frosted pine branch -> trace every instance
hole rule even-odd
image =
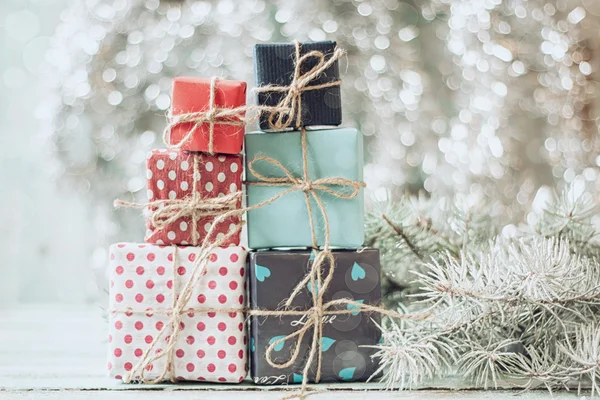
[[[382,247],[389,276],[412,276],[411,296],[400,295],[403,309],[427,311],[433,316],[427,321],[383,325],[384,342],[377,347],[385,382],[390,387],[410,388],[454,372],[455,367],[477,387],[496,388],[506,379],[525,390],[540,386],[553,390],[575,385],[591,388],[594,393],[600,393],[600,322],[600,265],[597,260],[598,251],[595,207],[587,195],[575,196],[570,188],[566,194],[556,197],[531,225],[519,227],[517,237],[508,238],[495,233],[501,231],[482,206],[464,208],[459,199],[452,200],[459,205],[449,206],[451,200],[405,199],[397,206],[387,210],[388,221],[382,221],[381,232],[387,232],[386,237],[373,240]],[[392,226],[401,227],[401,233]]]
[[[596,241],[598,234],[597,227],[594,223],[594,219],[598,210],[589,193],[578,195],[574,194],[574,187],[564,191],[559,195],[555,195],[554,199],[539,217],[535,229],[536,234],[547,238],[552,237],[566,238],[570,241],[574,251],[581,251],[594,256],[600,255],[600,247]]]
[[[570,339],[559,343],[558,346],[559,351],[565,355],[571,364],[564,367],[564,374],[570,378],[581,383],[588,381],[592,388],[592,396],[595,394],[600,394],[600,325],[594,324],[577,327],[574,333],[570,335]]]
[[[495,230],[487,205],[469,206],[461,197],[452,202],[445,198],[438,201],[420,197],[405,197],[396,203],[385,202],[376,206],[366,217],[366,227],[367,245],[380,248],[385,276],[396,285],[403,287],[412,286],[414,278],[412,272],[422,271],[424,264],[444,253],[449,253],[456,256],[462,251],[470,251],[471,247],[476,248],[489,237],[493,237]]]

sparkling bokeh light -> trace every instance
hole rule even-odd
[[[98,247],[98,263],[104,262],[102,249],[109,241],[143,235],[139,216],[113,212],[110,205],[114,197],[144,199],[144,156],[150,148],[162,146],[160,139],[170,101],[171,77],[181,75],[208,76],[216,75],[253,82],[252,45],[263,42],[336,40],[348,53],[342,62],[344,126],[357,126],[365,135],[368,155],[365,171],[369,197],[399,196],[406,191],[440,195],[460,192],[474,199],[491,199],[507,224],[528,218],[523,213],[534,199],[551,188],[574,182],[595,188],[600,165],[599,104],[600,3],[594,0],[372,0],[368,1],[246,0],[85,0],[66,3],[54,35],[42,34],[45,7],[21,7],[10,1],[0,26],[6,36],[22,47],[22,62],[0,70],[0,81],[6,88],[21,88],[34,75],[51,88],[51,93],[35,109],[41,136],[57,162],[49,166],[53,177],[74,187],[77,194],[89,200]],[[51,0],[31,1],[40,5]]]

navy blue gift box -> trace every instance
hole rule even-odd
[[[296,62],[296,48],[294,43],[288,44],[256,44],[254,51],[255,73],[255,83],[258,88],[268,85],[289,86],[293,79]],[[303,91],[301,95],[301,126],[337,126],[341,124],[342,118],[340,85],[319,89]],[[315,50],[323,53],[326,60],[333,54],[336,48],[336,41],[324,41],[322,42],[300,43],[300,52],[301,56]],[[309,82],[308,87],[338,81],[340,77],[337,60],[315,79]],[[257,104],[263,106],[277,106],[285,96],[286,92],[257,92]],[[300,72],[303,74],[315,67],[319,60],[315,57],[309,57],[301,66]],[[262,114],[260,121],[260,129],[265,130],[271,129],[268,119],[269,114]],[[290,127],[296,126],[296,121],[292,121]]]

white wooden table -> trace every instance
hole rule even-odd
[[[152,400],[157,399],[214,399],[217,395],[221,400],[234,399],[278,399],[285,395],[284,390],[295,390],[297,386],[281,387],[254,386],[250,382],[239,385],[221,384],[125,385],[107,377],[105,371],[106,324],[99,307],[20,306],[0,309],[0,399],[72,399],[122,398]],[[312,386],[326,392],[309,398],[316,399],[404,399],[408,400],[445,399],[513,399],[518,392],[508,390],[488,392],[470,389],[459,382],[445,381],[428,388],[412,391],[383,391],[380,384],[352,384],[318,385]],[[516,397],[525,400],[578,398],[576,393],[555,393],[553,398],[546,391],[535,391]],[[452,389],[459,387],[463,390]]]

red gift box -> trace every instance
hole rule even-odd
[[[209,103],[211,80],[204,78],[178,77],[173,79],[172,106],[171,112],[172,116],[197,112],[208,111],[210,107]],[[214,126],[213,141],[213,153],[236,154],[241,152],[243,144],[244,126],[216,122]],[[246,82],[220,79],[216,81],[215,98],[215,108],[237,108],[246,104]],[[209,123],[200,123],[194,133],[180,148],[184,150],[205,152],[209,152]],[[191,122],[177,124],[171,128],[169,140],[170,144],[175,145],[183,140],[190,130],[194,129],[195,123]],[[239,118],[231,117],[227,120],[239,121]]]
[[[162,208],[173,204],[180,200],[190,201],[195,191],[201,199],[226,198],[241,191],[242,173],[242,155],[212,155],[188,152],[180,150],[167,150],[161,149],[152,151],[147,160],[147,177],[148,199],[151,204],[149,211],[151,215],[147,222],[147,229],[145,241],[149,243],[164,244],[197,245],[201,243],[216,216],[203,216],[199,214],[196,225],[196,241],[193,237],[194,232],[192,216],[188,214],[177,219],[163,227],[156,227],[151,216]],[[214,239],[219,239],[229,231],[235,229],[236,225],[240,223],[240,217],[229,217],[215,227]],[[223,246],[240,245],[240,236],[239,232],[225,241]],[[234,210],[241,208],[241,196],[237,196],[231,201]],[[194,180],[194,170],[198,171]]]

